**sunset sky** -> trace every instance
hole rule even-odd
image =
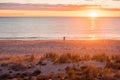
[[[0,3],[14,3],[29,4],[29,3],[36,4],[67,4],[82,5],[100,5],[104,8],[115,8],[119,9],[119,12],[118,10],[114,11],[110,11],[94,10],[84,10],[80,11],[82,10],[78,11],[48,11],[50,10],[46,11],[43,11],[39,10],[35,11],[27,10],[29,11],[21,10],[0,10],[0,16],[88,16],[91,11],[95,12],[99,15],[97,16],[120,16],[120,4],[120,0],[0,0]]]
[[[13,3],[36,3],[39,4],[37,3],[46,4],[99,4],[104,6],[115,7],[120,8],[120,0],[0,0],[0,3],[10,3],[8,2]]]

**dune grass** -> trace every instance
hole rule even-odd
[[[48,79],[55,80],[119,80],[120,78],[120,55],[108,55],[104,53],[93,55],[83,55],[71,53],[62,54],[51,52],[41,55],[33,55],[35,54],[27,55],[9,55],[5,55],[0,57],[0,67],[2,67],[7,68],[8,66],[8,71],[5,73],[4,74],[0,74],[0,80],[7,80],[5,79],[14,80],[50,80]],[[78,68],[78,65],[74,65],[77,67],[72,67],[68,66],[64,69],[65,71],[65,73],[53,73],[45,75],[44,76],[41,72],[41,68],[35,70],[31,73],[29,73],[24,71],[30,70],[35,67],[38,66],[40,67],[41,65],[44,66],[48,63],[44,63],[45,59],[46,61],[50,61],[54,63],[53,65],[57,64],[62,65],[60,64],[73,63],[77,63],[81,61],[87,61],[94,60],[92,61],[102,62],[106,63],[106,64],[104,68],[97,67],[94,65],[90,65],[82,66]],[[13,72],[17,72],[15,73],[13,75]],[[1,68],[0,71],[2,72]]]

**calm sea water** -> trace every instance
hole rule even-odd
[[[68,39],[120,39],[120,18],[89,18],[65,17],[8,17],[1,17],[0,20],[0,39],[62,39],[63,35],[64,36]]]

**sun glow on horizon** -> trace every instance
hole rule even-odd
[[[120,11],[113,11],[115,12],[111,11],[107,11],[94,9],[95,10],[90,10],[76,11],[55,11],[45,10],[47,11],[41,10],[0,10],[0,16],[9,16],[7,17],[12,16],[63,16],[61,17],[66,16],[64,17],[69,16],[72,17],[70,16],[77,17],[88,17],[92,19],[96,18],[97,17],[120,17]]]
[[[99,16],[97,12],[93,11],[92,10],[89,14],[89,17],[98,17]]]
[[[95,40],[96,38],[96,36],[94,34],[90,34],[89,36],[90,40]]]

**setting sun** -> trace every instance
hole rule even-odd
[[[98,13],[94,11],[93,11],[89,13],[89,16],[92,17],[98,17]]]

